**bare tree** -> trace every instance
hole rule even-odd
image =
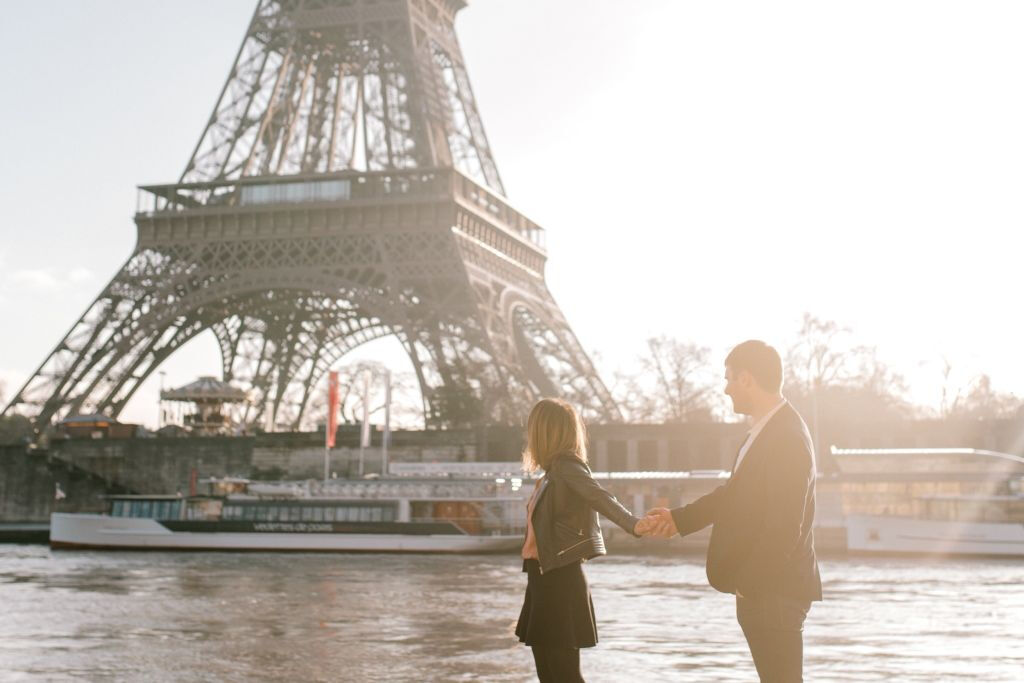
[[[875,402],[876,411],[865,410],[866,413],[880,413],[908,415],[912,409],[906,397],[909,390],[903,375],[896,372],[880,359],[876,347],[860,347],[862,351],[858,354],[856,370],[847,385],[848,393],[859,394]]]
[[[385,403],[385,388],[381,377],[386,369],[382,366],[363,362],[337,367],[339,386],[339,410],[343,423],[357,424],[362,422],[364,399],[364,384],[367,372],[377,375],[370,381],[368,396],[369,414],[372,421],[383,422]],[[412,373],[391,373],[391,424],[393,428],[423,428],[423,410],[418,383]],[[324,421],[327,411],[326,385],[311,398],[307,414],[312,425]]]
[[[710,349],[691,343],[664,336],[647,340],[647,353],[637,359],[641,372],[631,375],[617,374],[617,400],[631,420],[637,422],[679,422],[711,420],[720,406],[715,385],[716,379],[709,362]]]
[[[850,329],[830,320],[822,320],[809,313],[804,313],[795,343],[786,352],[786,385],[804,395],[819,394],[824,387],[845,384],[856,377],[859,361],[871,351],[866,347],[853,345]]]
[[[981,420],[1002,419],[1017,417],[1024,412],[1024,400],[1011,393],[1000,392],[993,388],[990,376],[986,374],[980,374],[973,380],[960,397],[961,392],[957,392],[959,400],[953,404],[952,408],[947,417],[975,419]]]
[[[805,313],[795,343],[787,350],[785,395],[798,406],[808,419],[816,445],[820,448],[819,435],[822,424],[846,420],[875,420],[908,416],[912,411],[906,399],[907,387],[904,378],[893,370],[879,358],[876,348],[856,343],[851,330],[834,321],[820,319],[809,313]]]
[[[32,438],[33,432],[31,421],[20,415],[15,414],[8,416],[0,416],[0,445],[21,444]],[[5,395],[6,385],[4,381],[0,379],[0,407],[6,406],[6,399]]]
[[[941,392],[941,397],[939,409],[941,418],[945,419],[950,417],[958,412],[962,398],[962,388],[954,385],[952,378],[953,372],[953,365],[951,361],[948,357],[943,356],[942,361],[942,376],[943,380]]]

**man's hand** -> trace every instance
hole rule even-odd
[[[644,520],[650,520],[648,527],[648,532],[644,535],[666,538],[670,538],[676,535],[678,532],[670,510],[666,508],[654,508],[648,511]]]

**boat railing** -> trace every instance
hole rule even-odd
[[[303,482],[269,481],[249,484],[247,493],[253,496],[274,499],[280,498],[289,499],[330,498],[357,499],[405,498],[414,499],[450,499],[519,497],[521,489],[498,483],[493,480],[484,480],[429,482],[378,481],[373,482],[331,481],[326,483],[315,481]]]
[[[415,516],[410,518],[410,522],[419,523],[432,523],[447,522],[453,524],[468,535],[480,535],[484,536],[501,535],[523,535],[526,531],[525,524],[506,520],[496,523],[486,520],[480,516],[464,517],[451,517],[439,518],[431,516]]]

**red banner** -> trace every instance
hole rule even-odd
[[[326,448],[333,448],[335,445],[339,396],[338,373],[335,371],[330,371],[328,381],[328,411],[326,431]]]

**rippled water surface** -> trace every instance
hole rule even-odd
[[[511,635],[526,581],[514,556],[432,556],[275,554],[53,552],[42,546],[0,545],[0,669],[4,680],[93,680],[524,681],[533,680],[531,654]],[[1024,681],[1024,560],[933,561],[841,559],[821,562],[827,600],[812,607],[805,630],[805,674],[808,681]],[[610,556],[587,564],[599,623],[600,645],[582,653],[583,671],[589,681],[756,681],[731,598],[708,588],[699,556]]]

